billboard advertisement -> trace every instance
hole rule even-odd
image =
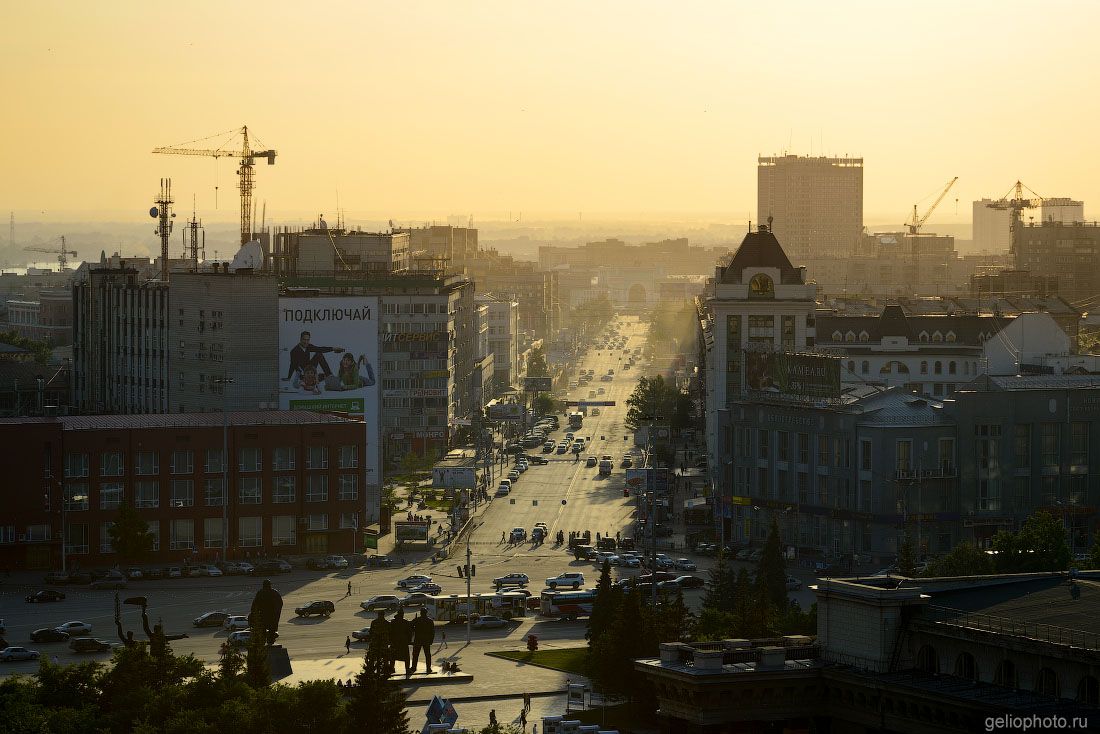
[[[395,542],[423,542],[428,540],[429,526],[427,522],[408,522],[399,521],[394,522]]]
[[[548,376],[538,376],[530,377],[524,378],[524,390],[528,392],[548,392],[552,390],[552,386],[553,378]]]
[[[381,483],[380,462],[379,337],[378,322],[380,311],[377,297],[324,297],[320,298],[279,298],[279,392],[281,409],[341,412],[363,417],[365,426],[365,443],[364,462],[366,483],[376,485]]]
[[[627,468],[625,474],[626,474],[625,483],[631,490],[633,494],[637,495],[652,490],[651,479],[651,470],[646,468]]]
[[[745,351],[746,386],[748,390],[778,392],[790,396],[813,398],[834,398],[840,395],[840,363],[839,358],[816,354],[757,351]]]

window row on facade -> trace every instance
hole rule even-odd
[[[139,509],[157,508],[163,506],[176,508],[191,507],[201,502],[204,506],[223,506],[226,498],[225,477],[218,476],[197,481],[193,479],[175,479],[165,482],[154,479],[132,481],[132,505]],[[275,504],[297,503],[299,496],[307,503],[328,501],[330,494],[330,479],[328,474],[312,474],[305,477],[304,486],[300,487],[296,475],[274,476],[268,483],[261,476],[241,476],[237,478],[236,502],[240,505],[258,505],[268,501]],[[94,485],[84,482],[66,481],[65,486],[64,507],[66,511],[81,511],[96,507],[102,510],[118,509],[124,502],[124,482],[104,482]],[[337,500],[357,500],[359,495],[359,474],[342,474],[337,476],[333,491]]]
[[[224,473],[226,469],[223,449],[215,448],[200,453],[190,449],[176,449],[166,457],[168,462],[164,468],[171,474],[194,474],[198,465],[207,474]],[[130,473],[136,477],[162,474],[161,453],[157,451],[137,451],[132,453]],[[103,451],[98,456],[98,477],[121,477],[127,474],[126,451]],[[297,449],[293,447],[276,447],[267,451],[271,471],[289,471],[298,469]],[[91,475],[91,458],[88,453],[70,452],[64,456],[64,478],[83,478]],[[238,450],[238,472],[258,472],[264,469],[264,450],[258,447],[246,447]],[[329,469],[329,446],[306,447],[304,467],[309,470]],[[357,444],[336,446],[336,466],[340,469],[356,469],[359,464]],[[201,465],[195,462],[201,458]]]

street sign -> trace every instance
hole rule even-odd
[[[570,407],[613,407],[617,405],[616,401],[566,401],[566,405]]]

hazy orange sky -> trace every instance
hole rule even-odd
[[[177,198],[189,208],[192,193],[207,220],[233,220],[237,201],[233,161],[151,155],[150,150],[246,125],[280,153],[275,167],[259,166],[257,197],[275,219],[335,209],[337,195],[349,218],[444,217],[455,212],[487,220],[522,210],[524,215],[697,214],[720,222],[755,218],[756,155],[784,152],[864,156],[866,221],[901,221],[913,203],[935,194],[953,175],[961,178],[933,221],[968,221],[971,199],[1004,194],[1018,177],[1043,195],[1083,198],[1090,218],[1100,204],[1097,140],[1100,3],[1090,2],[648,2],[200,2],[4,2],[0,17],[5,99],[0,140],[0,210],[117,219],[144,217],[161,176],[172,176]]]

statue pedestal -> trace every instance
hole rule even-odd
[[[273,681],[281,679],[291,675],[293,671],[288,653],[284,647],[280,645],[267,646],[268,663],[271,675]]]

